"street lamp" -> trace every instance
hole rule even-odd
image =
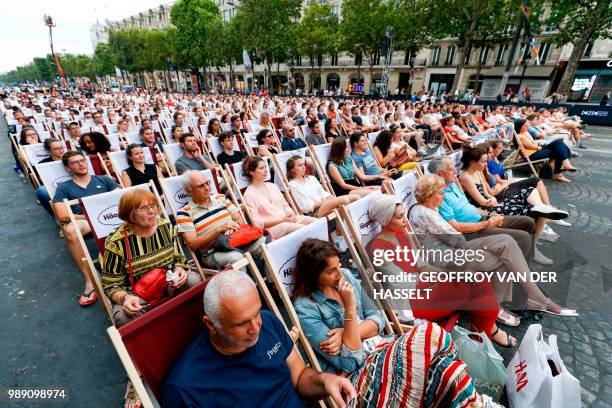
[[[53,57],[61,77],[63,86],[68,87],[66,81],[64,72],[57,57],[54,52],[53,43],[52,32],[52,28],[56,26],[52,19],[52,17],[46,14],[44,17],[45,26],[49,27],[49,39],[52,57]]]

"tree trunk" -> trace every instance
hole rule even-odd
[[[467,34],[465,42],[459,53],[458,58],[459,58],[453,83],[449,94],[454,96],[455,90],[456,92],[462,80],[464,65],[465,67],[465,56],[469,48],[472,44],[472,41],[478,20],[478,16],[474,16],[471,22],[470,28]]]
[[[272,62],[270,62],[270,59],[266,59],[267,70],[268,74],[267,83],[268,81],[267,87],[269,90],[272,89],[272,80],[271,82],[272,77],[272,73],[271,68]]]
[[[229,87],[228,91],[230,91],[233,89],[234,81],[233,77],[234,77],[233,61],[230,58],[229,65],[229,70],[230,68],[229,76]]]

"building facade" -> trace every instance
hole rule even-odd
[[[466,52],[463,69],[458,73],[459,56],[460,52],[455,39],[449,38],[434,42],[431,47],[418,50],[395,50],[392,58],[388,89],[390,94],[417,92],[421,90],[432,91],[439,95],[450,89],[456,75],[460,76],[458,89],[480,92],[482,99],[493,99],[497,96],[507,60],[511,49],[512,33],[508,32],[507,38],[501,38],[487,46],[473,47]],[[360,57],[343,52],[336,55],[326,55],[312,61],[307,57],[298,58],[290,64],[274,64],[273,72],[268,72],[265,65],[254,65],[255,85],[264,85],[270,75],[276,89],[285,90],[290,87],[299,92],[308,93],[321,89],[347,90],[354,84],[362,85],[366,94],[376,92],[382,80],[384,55],[378,55],[371,67]],[[572,45],[557,47],[551,41],[557,27],[545,27],[542,33],[536,36],[540,48],[538,62],[531,58],[528,46],[520,40],[513,58],[513,64],[505,91],[519,92],[528,87],[534,100],[542,100],[556,88],[562,76],[572,49]],[[597,40],[589,43],[581,59],[569,100],[597,102],[612,88],[612,40]],[[136,28],[160,29],[169,26],[171,2],[116,22],[107,21],[104,26],[96,25],[91,28],[92,42],[107,40],[109,30]],[[229,67],[224,67],[217,71],[213,71],[211,80],[215,87],[224,90],[243,90],[248,85],[244,83],[242,65],[237,65],[234,70],[234,82],[230,82]],[[240,0],[215,0],[225,21],[231,20],[235,15]],[[332,4],[332,10],[340,16],[342,0],[303,0],[304,9],[315,2]],[[186,87],[191,90],[192,75],[185,74]],[[523,64],[517,65],[518,55],[522,56]]]

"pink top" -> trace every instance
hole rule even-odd
[[[262,186],[256,188],[251,185],[246,189],[243,195],[245,203],[248,207],[251,213],[254,225],[262,229],[266,221],[295,214],[276,185],[266,181]]]

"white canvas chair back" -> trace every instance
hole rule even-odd
[[[51,132],[49,131],[44,130],[42,131],[37,131],[40,141],[43,142],[47,139],[52,137]]]
[[[454,164],[456,171],[457,175],[461,174],[461,169],[462,165],[461,160],[463,152],[464,151],[460,150],[449,155],[450,160],[451,159]]]
[[[125,137],[127,143],[129,144],[133,144],[133,143],[137,144],[141,144],[143,142],[142,141],[138,132],[129,132],[131,133],[127,133]]]
[[[302,125],[300,126],[301,134],[303,137],[304,139],[309,133],[310,135],[310,130],[308,125]]]
[[[322,171],[326,173],[327,165],[329,160],[331,149],[331,143],[326,143],[328,144],[324,144],[313,146],[314,154],[315,152],[316,160],[318,161]]]
[[[118,133],[118,125],[116,124],[112,124],[108,123],[108,119],[106,119],[106,123],[105,124],[107,129],[109,133]]]
[[[163,148],[172,167],[174,167],[175,162],[183,155],[183,149],[180,143],[173,143],[169,144],[163,145]]]
[[[255,153],[259,145],[257,138],[257,136],[259,132],[249,132],[244,135],[245,141],[251,148]]]
[[[361,237],[361,243],[364,247],[380,232],[382,228],[380,224],[370,218],[368,213],[369,207],[371,202],[382,194],[380,191],[376,191],[351,203],[346,206],[348,214],[352,223]]]
[[[86,214],[93,234],[97,241],[106,237],[125,222],[118,217],[118,208],[121,197],[128,191],[136,189],[151,190],[148,184],[140,185],[122,189],[118,189],[108,192],[81,198],[82,209]]]
[[[229,165],[232,174],[236,182],[237,187],[242,191],[247,188],[250,184],[250,180],[243,175],[243,171],[242,162],[237,162],[239,163],[234,163]],[[268,168],[268,177],[265,181],[270,181],[270,165],[266,157],[264,160]]]
[[[368,136],[368,140],[370,147],[373,147],[377,137],[378,136],[380,132],[370,132],[372,133],[368,133],[367,138]]]
[[[112,148],[117,151],[121,149],[120,141],[118,135],[119,134],[113,133],[106,135],[107,138],[110,142]]]
[[[273,241],[267,244],[265,244],[270,256],[271,266],[273,273],[276,273],[284,287],[288,295],[291,296],[293,288],[294,277],[293,275],[297,253],[300,246],[306,239],[313,238],[319,239],[325,241],[329,241],[327,220],[322,218],[310,224],[309,224],[290,234]]]
[[[151,121],[152,128],[156,131],[161,133],[161,128],[160,124],[158,120],[153,120],[155,121]]]
[[[50,197],[54,197],[58,185],[63,182],[69,180],[73,177],[65,168],[61,160],[52,162],[37,164],[36,168],[43,184],[45,185]],[[88,171],[91,176],[95,174],[89,157],[85,157],[88,165]]]
[[[208,125],[200,125],[199,129],[202,137],[206,137],[208,132]]]
[[[277,162],[279,170],[281,171],[284,177],[288,182],[287,175],[287,163],[290,158],[296,155],[298,155],[305,159],[307,148],[302,148],[296,150],[278,153],[274,157]],[[285,185],[280,175],[275,178],[275,183],[280,190],[284,192],[285,190]]]
[[[29,126],[33,127],[39,135],[40,137],[40,132],[42,132],[46,131],[44,124],[40,123],[30,123]],[[23,125],[17,125],[16,128],[16,132],[18,135],[21,131],[23,127]]]
[[[401,202],[407,212],[416,202],[415,194],[414,194],[416,187],[417,177],[415,172],[407,172],[400,178],[395,180],[394,179],[392,183],[396,198]]]
[[[163,190],[166,204],[171,213],[175,213],[188,203],[191,197],[184,189],[181,180],[181,176],[171,177],[160,180],[160,183]],[[204,174],[210,182],[211,190],[211,195],[220,193],[217,182],[210,169],[201,170],[200,173]]]
[[[215,138],[209,138],[208,140],[211,151],[215,158],[222,152],[223,152],[223,149],[219,142],[218,137],[213,137]],[[240,148],[236,137],[233,137],[233,150],[236,151],[240,151]]]
[[[25,153],[29,163],[33,166],[37,164],[44,159],[49,158],[49,153],[44,148],[44,143],[37,143],[39,144],[25,145],[21,146]],[[61,142],[64,148],[64,152],[68,151],[67,150],[66,144],[63,140]]]
[[[222,122],[221,127],[223,130],[224,131],[231,131],[232,127],[231,123],[223,123]]]
[[[127,155],[126,151],[121,151],[113,152],[109,152],[108,155],[116,175],[121,175],[121,172],[129,167],[129,164],[127,160]],[[150,164],[154,164],[153,158],[151,152],[149,148],[145,148],[143,151],[145,158],[145,163]]]
[[[259,128],[259,120],[255,119],[252,119],[247,121],[251,130],[254,130]]]

